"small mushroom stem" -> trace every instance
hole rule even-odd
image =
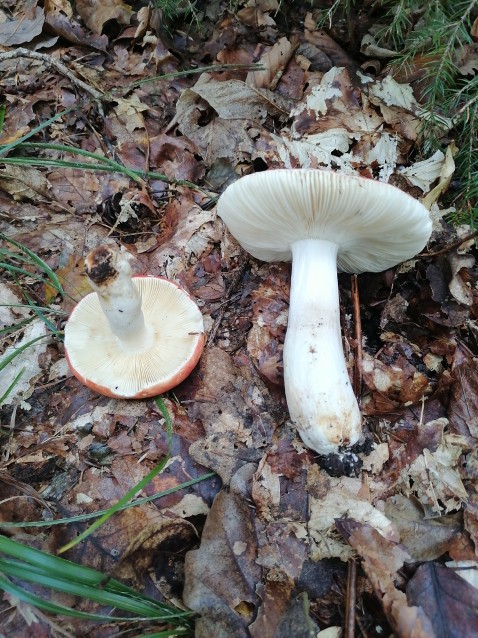
[[[136,352],[148,347],[151,335],[145,323],[143,313],[141,308],[142,302],[140,294],[132,279],[132,272],[127,255],[114,250],[108,246],[99,246],[88,254],[85,261],[88,278],[92,287],[98,295],[99,302],[111,329],[121,343],[124,350]]]
[[[291,418],[305,444],[320,454],[330,454],[338,451],[339,447],[352,445],[359,439],[361,428],[361,415],[348,374],[342,344],[340,321],[340,308],[337,275],[337,245],[333,242],[316,239],[307,239],[292,243],[292,276],[288,325],[284,347],[284,373],[286,397]]]

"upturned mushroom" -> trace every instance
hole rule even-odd
[[[94,248],[85,259],[87,275],[94,292],[87,295],[74,308],[65,326],[65,347],[67,361],[73,373],[83,384],[100,393],[110,397],[139,399],[158,395],[177,385],[189,375],[198,362],[204,347],[204,330],[202,313],[190,296],[174,282],[160,277],[140,276],[132,277],[128,253],[117,251],[106,245]]]
[[[289,318],[283,353],[285,391],[290,417],[305,444],[321,455],[335,453],[358,442],[361,432],[361,413],[350,381],[342,345],[337,270],[350,273],[380,272],[414,256],[427,244],[431,231],[431,223],[427,209],[412,197],[393,186],[372,180],[326,170],[296,169],[277,169],[244,176],[229,186],[218,201],[218,214],[244,249],[257,259],[268,262],[292,260]]]

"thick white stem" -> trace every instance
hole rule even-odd
[[[350,382],[343,352],[340,323],[340,309],[337,276],[337,245],[332,242],[315,239],[305,239],[292,244],[292,275],[288,326],[284,347],[284,374],[286,395],[290,416],[305,444],[320,454],[337,453],[339,446],[351,446],[358,440],[361,430],[361,414]]]
[[[90,277],[90,283],[98,295],[99,302],[111,329],[120,342],[123,349],[133,353],[142,351],[150,345],[152,338],[151,331],[145,323],[143,313],[141,308],[142,302],[140,294],[132,279],[132,274],[128,259],[125,255],[108,250],[107,255],[109,259],[105,260],[108,276],[103,280],[94,282]]]

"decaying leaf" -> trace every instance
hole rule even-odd
[[[261,568],[256,564],[257,541],[254,523],[253,509],[249,505],[248,484],[255,466],[245,465],[235,476],[231,483],[229,493],[222,492],[216,497],[203,530],[200,549],[187,553],[185,567],[185,587],[183,596],[186,604],[201,615],[196,624],[196,637],[201,638],[209,638],[213,635],[219,638],[244,637],[248,635],[247,626],[252,622],[259,599],[254,587],[260,579]]]
[[[37,201],[43,199],[49,199],[51,196],[51,184],[38,169],[30,166],[21,166],[11,165],[0,172],[0,188],[13,196],[16,201],[21,201],[26,200]]]
[[[406,167],[403,167],[399,169],[400,174],[404,175],[408,180],[412,184],[419,187],[425,193],[429,191],[432,183],[437,180],[441,173],[445,158],[445,155],[438,149],[430,158],[416,162]]]
[[[258,88],[264,88],[274,90],[293,54],[295,48],[287,38],[284,37],[280,39],[260,58],[259,63],[266,68],[263,70],[253,71],[249,72],[246,78],[246,84]]]
[[[324,558],[338,557],[345,561],[352,555],[349,548],[333,533],[336,520],[343,518],[353,518],[365,525],[369,525],[381,535],[386,538],[397,539],[397,533],[392,522],[378,509],[372,505],[360,479],[345,477],[337,479],[326,476],[324,472],[318,474],[316,469],[313,465],[309,471],[309,485],[313,485],[309,499],[310,514],[309,527],[309,533],[312,540],[311,554],[315,561]]]
[[[447,191],[451,181],[455,168],[454,156],[458,150],[455,144],[451,143],[447,148],[445,156],[445,160],[441,168],[438,183],[422,200],[422,202],[429,210],[431,207],[443,193]]]
[[[405,594],[397,588],[395,583],[400,580],[398,572],[405,562],[411,562],[411,558],[404,547],[390,540],[386,539],[370,526],[358,524],[352,521],[350,525],[352,532],[348,538],[348,542],[357,552],[362,559],[362,566],[365,571],[382,603],[385,612],[400,636],[412,636],[416,638],[433,638],[435,634],[430,620],[421,607],[409,603]]]
[[[192,89],[188,89],[182,93],[177,103],[176,117],[179,129],[197,145],[208,165],[212,164],[214,159],[227,157],[236,163],[251,156],[253,149],[252,138],[248,131],[254,123],[262,123],[269,112],[278,116],[288,115],[290,108],[280,97],[265,90],[256,89],[239,80],[227,80],[220,83],[207,74],[203,74]]]
[[[466,440],[460,436],[444,433],[440,443],[436,450],[432,451],[425,448],[420,456],[403,471],[400,481],[400,486],[406,495],[415,494],[421,503],[436,514],[447,513],[461,508],[462,504],[467,501],[468,496],[457,468],[458,460],[466,444]],[[435,427],[442,432],[448,423],[446,419],[441,418],[434,422]]]
[[[10,405],[15,402],[21,401],[24,408],[29,409],[26,401],[35,390],[35,381],[41,376],[42,372],[39,361],[39,356],[46,351],[48,344],[48,338],[41,338],[30,346],[28,346],[1,371],[0,380],[0,397],[4,396],[11,386],[11,392],[4,400],[4,405]],[[5,359],[30,342],[41,337],[46,337],[48,333],[48,328],[41,318],[36,318],[23,329],[23,336],[13,345],[6,348],[1,359]]]
[[[19,16],[15,19],[3,22],[0,26],[0,44],[4,46],[11,47],[27,43],[31,41],[42,32],[43,27],[45,20],[44,10],[37,6],[34,10],[34,14],[31,18],[24,15]]]
[[[123,25],[129,24],[133,12],[131,7],[120,0],[104,0],[100,3],[90,0],[77,0],[76,5],[76,9],[90,30],[97,34],[101,34],[105,23],[111,20]]]
[[[407,498],[401,494],[397,494],[387,500],[385,506],[385,515],[394,523],[399,534],[400,542],[406,547],[414,561],[424,561],[436,559],[444,554],[451,543],[452,539],[460,533],[462,528],[460,513],[451,514],[433,518],[427,517],[424,509],[416,498]]]
[[[414,576],[407,585],[407,599],[410,604],[415,604],[425,612],[433,628],[433,635],[439,638],[447,636],[454,638],[460,638],[464,636],[472,636],[478,633],[478,591],[471,585],[447,567],[431,562],[427,562],[419,567]]]

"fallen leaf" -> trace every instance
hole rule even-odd
[[[462,517],[460,513],[431,518],[427,517],[420,503],[415,498],[407,498],[399,493],[386,500],[384,513],[394,524],[399,533],[400,541],[407,549],[414,561],[424,561],[436,559],[446,552],[453,538],[462,532]]]
[[[17,201],[29,200],[35,202],[45,199],[49,200],[51,197],[51,184],[39,170],[31,166],[11,165],[0,171],[0,188],[11,195]]]
[[[407,586],[407,599],[410,604],[419,606],[426,614],[433,628],[433,635],[439,638],[459,638],[478,634],[478,591],[450,569],[441,565],[431,562],[427,562],[419,567]]]
[[[252,621],[260,601],[256,592],[256,584],[261,580],[261,569],[256,563],[257,541],[254,523],[254,511],[248,504],[248,485],[255,467],[247,464],[236,474],[231,482],[229,492],[221,491],[214,501],[204,527],[199,549],[187,553],[185,564],[185,586],[183,596],[186,605],[201,615],[196,622],[196,638],[219,638],[244,637],[248,635],[247,627]]]
[[[260,91],[239,80],[216,81],[209,74],[203,74],[192,88],[184,91],[177,102],[176,115],[179,130],[197,145],[206,163],[210,166],[216,158],[227,157],[236,163],[250,156],[253,150],[253,143],[248,131],[255,122],[260,123],[264,121],[268,113],[285,116],[290,112],[280,105],[284,101],[280,96],[266,90]]]
[[[463,437],[444,433],[436,450],[432,451],[425,448],[422,454],[415,459],[402,473],[399,485],[405,495],[415,494],[421,503],[436,514],[447,513],[461,508],[462,504],[469,499],[458,470],[458,461],[466,444]],[[434,423],[438,431],[443,431],[449,421],[443,418],[435,421]]]
[[[76,9],[90,30],[99,35],[100,35],[106,22],[113,20],[119,24],[128,25],[130,21],[133,12],[131,7],[120,0],[102,0],[100,4],[93,0],[76,0]]]
[[[363,524],[369,525],[381,535],[392,539],[397,537],[397,533],[391,521],[362,494],[362,483],[360,479],[345,477],[338,479],[330,477],[323,471],[318,472],[314,465],[309,470],[309,502],[310,518],[308,526],[309,534],[312,542],[311,549],[311,555],[315,560],[337,557],[343,560],[347,560],[353,555],[348,547],[337,536],[332,533],[337,519],[346,518],[353,518]]]
[[[458,575],[465,580],[476,589],[478,589],[478,565],[477,561],[473,560],[461,560],[457,561],[448,561],[445,563],[447,567],[451,569]]]
[[[433,203],[435,203],[442,194],[448,190],[455,168],[454,156],[457,154],[458,149],[454,143],[452,142],[447,148],[445,156],[445,160],[440,171],[439,182],[422,200],[423,205],[430,209]]]
[[[3,404],[8,405],[20,401],[25,410],[29,408],[27,400],[35,390],[35,382],[43,373],[39,360],[40,356],[46,352],[49,341],[46,337],[27,347],[24,351],[13,359],[2,371],[0,378],[0,397],[4,396],[19,374],[16,384],[11,388],[10,394],[4,399]],[[42,319],[38,318],[23,327],[23,336],[13,345],[6,348],[3,354],[2,360],[11,355],[34,339],[48,335],[48,329]]]
[[[400,580],[398,573],[404,563],[412,561],[409,555],[404,547],[384,538],[374,528],[351,521],[349,525],[345,525],[346,532],[352,531],[348,537],[348,541],[362,559],[362,567],[370,580],[375,591],[381,600],[384,610],[392,626],[396,628],[398,635],[416,638],[434,638],[435,634],[430,620],[420,605],[413,606],[413,600],[409,601],[406,595],[396,587],[396,581]]]
[[[469,270],[475,265],[475,259],[473,255],[460,255],[452,252],[448,257],[452,275],[452,278],[448,285],[450,291],[454,298],[460,303],[467,306],[472,306],[474,302],[475,298],[472,287],[469,283],[470,278],[467,274]]]
[[[33,18],[22,16],[15,19],[0,23],[0,44],[4,46],[11,47],[21,45],[31,41],[42,32],[43,27],[45,20],[45,15],[44,10],[40,7],[35,7]]]
[[[478,372],[475,360],[470,357],[459,365],[455,366],[452,372],[452,382],[450,395],[449,414],[450,421],[453,431],[467,436],[471,435],[478,440]]]
[[[257,62],[266,68],[262,70],[254,71],[250,71],[246,78],[246,84],[259,89],[262,88],[273,90],[275,89],[287,65],[290,61],[294,52],[295,48],[287,38],[282,37],[269,49],[261,57]]]

